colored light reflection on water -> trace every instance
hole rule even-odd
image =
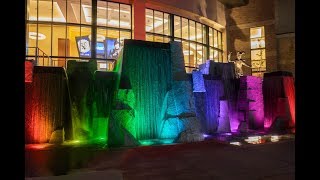
[[[29,144],[25,146],[26,149],[39,150],[43,150],[52,146],[54,145],[50,144],[44,143],[46,144]]]
[[[246,139],[243,140],[247,142],[247,143],[254,144],[260,144],[265,142],[266,141],[262,139],[261,136],[253,136],[249,137]]]
[[[203,134],[203,137],[206,138],[210,136],[211,135]]]
[[[139,141],[142,146],[147,146],[155,144],[154,143],[154,141],[148,140],[141,140]]]
[[[86,144],[89,142],[82,140],[73,140],[69,141],[66,141],[62,144],[65,145],[77,145]]]
[[[270,140],[272,141],[270,142],[278,142],[280,139],[280,137],[276,135],[272,135],[274,136],[271,136]]]
[[[239,142],[230,142],[231,145],[234,145],[241,146],[241,143]]]
[[[174,141],[173,143],[174,139],[152,139],[148,140],[141,140],[139,141],[142,146],[158,145],[170,144],[174,143]]]
[[[231,136],[233,134],[231,133],[222,133],[222,135]]]

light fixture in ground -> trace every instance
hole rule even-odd
[[[240,146],[242,144],[239,142],[230,142],[231,145],[235,145]]]

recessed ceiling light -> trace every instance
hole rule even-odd
[[[38,40],[43,40],[47,37],[43,34],[41,33],[32,32],[29,32],[29,38],[32,39],[36,40],[37,38],[38,35]]]

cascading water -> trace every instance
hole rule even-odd
[[[68,64],[68,68],[69,82],[72,106],[73,132],[74,130],[76,140],[94,140],[98,139],[103,140],[108,140],[108,123],[117,88],[119,84],[118,66],[116,64],[117,72],[112,72],[96,71],[97,66],[95,61],[85,62],[70,61]]]
[[[170,88],[171,76],[171,65],[169,44],[159,43],[147,43],[140,41],[135,41],[130,44],[128,40],[125,44],[122,67],[122,71],[121,75],[124,77],[128,77],[134,94],[136,104],[134,108],[136,113],[135,116],[135,124],[136,138],[140,140],[143,139],[153,139],[158,138],[159,131],[161,124],[161,110],[165,95]]]
[[[266,74],[263,81],[263,96],[264,102],[265,120],[264,124],[265,128],[269,128],[278,117],[289,118],[290,126],[293,127],[295,123],[295,93],[294,80],[291,74],[286,72],[282,72],[274,72]],[[289,112],[287,114],[286,109],[289,109]]]
[[[72,121],[73,127],[74,139],[79,140],[89,140],[92,136],[91,127],[93,119],[93,115],[94,91],[94,72],[97,68],[95,61],[84,62],[72,61],[68,61],[67,71],[68,77],[69,88],[71,99],[72,111],[71,109],[72,115]]]
[[[224,94],[223,89],[223,85],[221,81],[222,80],[205,80],[206,93],[206,126],[205,124],[206,129],[205,133],[208,134],[216,132],[218,128],[219,123],[218,121],[220,105],[220,100],[221,98]]]
[[[31,83],[25,83],[25,143],[47,143],[49,140],[53,131],[64,128],[65,132],[65,139],[72,139],[71,124],[70,106],[69,99],[69,95],[66,75],[64,69],[60,67],[40,67],[36,66],[33,70],[33,79]]]
[[[238,116],[237,101],[239,86],[239,79],[235,79],[235,72],[234,70],[235,68],[233,63],[214,63],[216,67],[217,74],[220,76],[223,84],[224,90],[224,95],[226,99],[227,101],[228,99],[228,108],[230,123],[231,131],[237,131],[240,122],[239,121]]]
[[[293,127],[295,126],[295,88],[294,81],[293,77],[283,77],[283,84],[285,92],[285,95],[288,99],[290,111],[292,121],[290,121],[290,126]]]

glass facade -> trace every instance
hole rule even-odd
[[[146,40],[148,41],[161,42],[168,43],[170,40],[171,33],[170,28],[170,15],[162,12],[149,9],[144,10],[146,11],[146,16],[145,20],[146,25],[145,27],[146,33]]]
[[[122,47],[123,39],[132,39],[132,11],[131,5],[97,0],[97,6],[93,10],[92,0],[63,0],[65,1],[49,0],[44,1],[36,0],[27,0],[27,10],[26,19],[27,17],[26,36],[27,58],[31,59],[40,55],[40,52],[52,60],[51,65],[56,66],[65,66],[68,59],[97,59],[100,63],[104,62],[108,59],[113,59],[117,56],[112,56],[117,43]],[[49,61],[42,61],[38,60],[38,65],[49,65]],[[92,40],[96,38],[96,46],[95,51],[91,45]],[[96,17],[96,24],[91,20]],[[95,14],[92,12],[98,12]]]
[[[123,46],[123,39],[133,39],[133,30],[132,5],[102,0],[95,2],[91,0],[48,0],[44,1],[38,0],[27,0],[26,23],[26,37],[27,59],[38,59],[38,65],[66,66],[68,60],[73,59],[83,59],[87,60],[94,59],[98,60],[98,63],[105,64],[100,67],[105,68],[108,59],[116,59],[118,54],[115,50],[118,45],[120,50]],[[219,62],[223,61],[222,33],[213,28],[187,18],[151,9],[145,9],[146,37],[146,41],[162,42],[166,43],[173,40],[182,42],[185,64],[187,72],[190,72],[208,59]],[[96,43],[94,48],[92,42]],[[39,61],[41,58],[46,60]],[[92,5],[92,2],[97,3]]]
[[[262,75],[266,70],[266,57],[265,40],[265,36],[264,27],[256,27],[254,28],[250,28],[250,32],[251,52],[251,58],[252,74],[253,76],[257,76],[262,77]]]
[[[146,41],[164,42],[168,42],[171,38],[176,41],[182,42],[186,71],[189,73],[203,63],[208,59],[213,60],[217,62],[223,62],[223,54],[222,37],[222,33],[213,28],[208,26],[183,17],[165,13],[158,11],[150,9],[146,9]],[[166,31],[162,31],[163,28]],[[173,27],[169,26],[172,24]],[[171,20],[173,23],[170,23]]]
[[[209,59],[215,60],[213,61],[217,62],[223,62],[223,48],[222,33],[210,27],[209,28],[209,46],[210,48]]]

